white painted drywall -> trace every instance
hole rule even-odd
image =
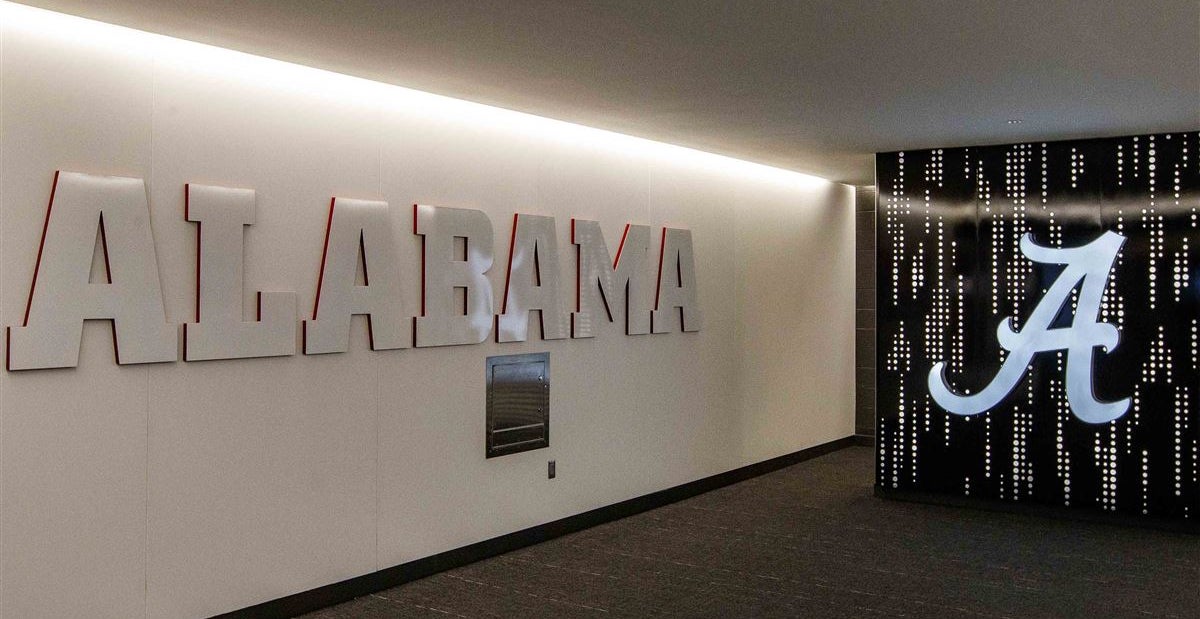
[[[146,178],[168,320],[189,321],[194,305],[195,231],[182,215],[185,182],[252,188],[257,191],[256,221],[245,238],[247,306],[256,289],[297,291],[301,317],[310,317],[330,197],[386,200],[394,205],[409,307],[418,295],[419,241],[411,232],[411,203],[484,209],[495,227],[497,265],[504,264],[513,212],[557,216],[564,284],[575,280],[569,217],[598,220],[613,251],[627,222],[692,230],[705,326],[701,333],[625,336],[618,325],[603,325],[594,339],[371,352],[363,319],[356,318],[348,354],[117,367],[106,323],[87,323],[78,369],[0,373],[0,614],[4,617],[204,617],[301,591],[580,512],[849,435],[853,429],[853,194],[849,187],[819,182],[786,184],[636,153],[623,153],[477,120],[450,121],[346,93],[239,76],[235,65],[211,66],[155,56],[138,47],[3,22],[0,46],[0,324],[20,325],[55,169]],[[485,461],[483,428],[485,356],[546,350],[552,354],[551,448]],[[549,459],[558,460],[558,479],[545,479]],[[499,296],[504,273],[494,266],[491,278]]]

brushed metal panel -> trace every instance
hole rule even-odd
[[[492,457],[546,447],[549,445],[549,353],[531,353],[527,354],[488,357],[486,365],[487,396],[486,401],[486,457]]]

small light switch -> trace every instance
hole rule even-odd
[[[556,461],[551,459],[548,463],[548,479],[554,479],[556,475]]]

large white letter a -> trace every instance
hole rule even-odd
[[[108,319],[112,321],[116,362],[124,364],[176,361],[178,356],[177,328],[166,323],[144,183],[142,179],[96,176],[61,171],[56,175],[23,325],[8,330],[7,369],[14,370],[77,366],[84,319]],[[98,228],[103,245],[107,282],[90,284],[89,279]]]
[[[1109,402],[1098,401],[1093,387],[1093,356],[1095,347],[1110,353],[1119,344],[1119,331],[1114,325],[1100,321],[1100,311],[1108,275],[1125,240],[1125,236],[1109,231],[1081,247],[1059,248],[1038,246],[1029,233],[1020,240],[1021,253],[1034,262],[1066,266],[1031,313],[1021,330],[1015,330],[1012,318],[1001,322],[997,329],[999,344],[1010,352],[992,381],[976,394],[960,395],[951,390],[944,375],[945,362],[936,362],[928,376],[929,393],[939,405],[952,414],[967,416],[985,412],[1000,403],[1018,384],[1037,353],[1066,349],[1066,388],[1068,403],[1075,417],[1089,423],[1105,423],[1121,417],[1129,410],[1130,398]],[[1071,327],[1051,328],[1062,307],[1067,305],[1076,286],[1081,289]]]

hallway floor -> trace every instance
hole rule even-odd
[[[845,617],[1056,617],[1200,617],[1200,536],[889,501],[873,497],[872,448],[853,447],[658,509],[439,574],[304,616],[308,619],[439,617]]]

